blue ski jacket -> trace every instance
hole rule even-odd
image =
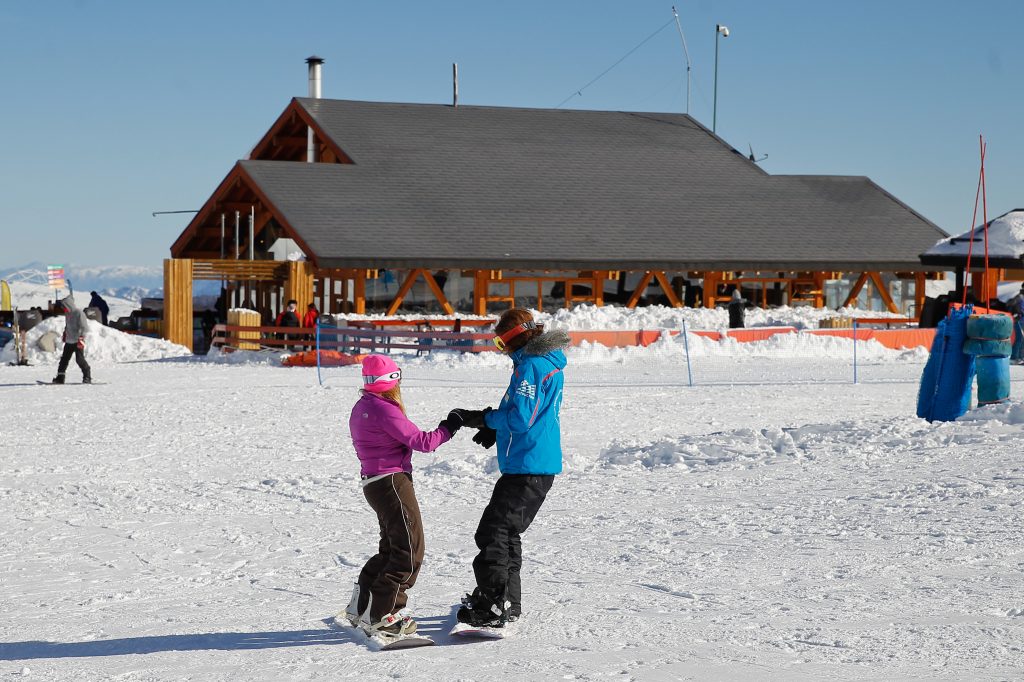
[[[487,413],[485,419],[486,425],[496,431],[496,444],[499,468],[502,474],[554,475],[562,471],[562,456],[559,413],[562,399],[563,383],[562,371],[567,363],[562,349],[569,344],[568,334],[560,329],[533,338],[527,345],[511,354],[514,369],[509,385],[498,408]]]

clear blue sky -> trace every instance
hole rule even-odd
[[[323,96],[361,100],[446,103],[451,101],[451,62],[459,62],[461,104],[554,108],[671,19],[672,0],[460,2],[228,1],[10,0],[0,5],[0,77],[4,147],[0,160],[0,267],[37,260],[92,265],[122,264],[159,265],[189,217],[151,217],[152,211],[198,209],[236,161],[247,153],[294,96],[306,96],[306,56],[325,57]],[[989,141],[986,169],[990,217],[1024,205],[1024,0],[677,0],[692,62],[691,115],[711,127],[716,22],[729,26],[731,35],[720,43],[717,132],[742,152],[751,143],[768,173],[866,175],[949,232],[969,228],[978,173],[978,134]],[[685,63],[679,34],[671,23],[601,79],[568,101],[563,108],[681,112],[685,107]]]

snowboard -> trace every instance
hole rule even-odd
[[[36,383],[40,385],[102,385],[104,385],[108,382],[103,382],[93,381],[88,384],[86,384],[83,382],[66,382],[63,384],[58,384],[51,381],[47,381],[37,380]]]
[[[370,649],[378,651],[389,651],[435,645],[434,639],[416,634],[406,635],[392,635],[382,634],[370,635],[361,628],[352,626],[345,617],[329,617],[324,622],[332,629],[354,633],[358,640],[366,644]]]
[[[513,634],[513,627],[509,624],[502,628],[484,627],[476,627],[466,623],[458,622],[451,630],[449,634],[453,636],[458,636],[466,638],[487,639],[503,639]]]

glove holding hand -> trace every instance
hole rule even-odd
[[[481,428],[486,426],[484,419],[486,414],[492,409],[488,407],[483,410],[470,410],[458,408],[452,410],[448,415],[457,414],[462,420],[462,424],[467,427],[472,428]]]
[[[468,411],[458,409],[454,409],[449,412],[447,417],[440,422],[438,426],[446,428],[453,437],[461,427],[465,425],[463,415],[460,413]]]
[[[85,341],[84,337],[79,337],[76,344],[79,349],[83,349],[84,351],[85,345]]]
[[[486,426],[482,426],[472,440],[483,448],[488,449],[496,444],[496,430]]]

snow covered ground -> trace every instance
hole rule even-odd
[[[272,356],[235,353],[228,361],[167,354],[131,361],[154,350],[146,344],[109,352],[117,338],[97,337],[94,375],[106,385],[38,386],[52,375],[54,358],[39,356],[40,367],[0,367],[0,510],[0,677],[38,679],[676,680],[681,679],[1018,679],[1024,676],[1024,528],[1024,404],[1024,367],[1011,367],[1013,404],[974,410],[956,423],[930,424],[913,416],[923,352],[874,350],[869,381],[849,382],[848,347],[791,339],[768,352],[759,344],[708,344],[693,363],[715,362],[715,381],[689,387],[677,340],[642,349],[583,348],[571,350],[562,420],[566,468],[525,540],[525,617],[515,639],[465,644],[448,638],[454,603],[472,584],[473,532],[495,478],[494,453],[475,446],[466,432],[435,453],[417,455],[415,478],[427,536],[426,561],[411,599],[413,614],[441,646],[400,652],[373,652],[322,622],[344,606],[359,568],[376,546],[375,518],[360,494],[357,465],[345,422],[359,386],[358,367],[327,369],[322,388],[313,369],[280,368]],[[451,407],[496,405],[508,377],[505,358],[437,355],[401,359],[407,408],[417,424],[432,428]]]

